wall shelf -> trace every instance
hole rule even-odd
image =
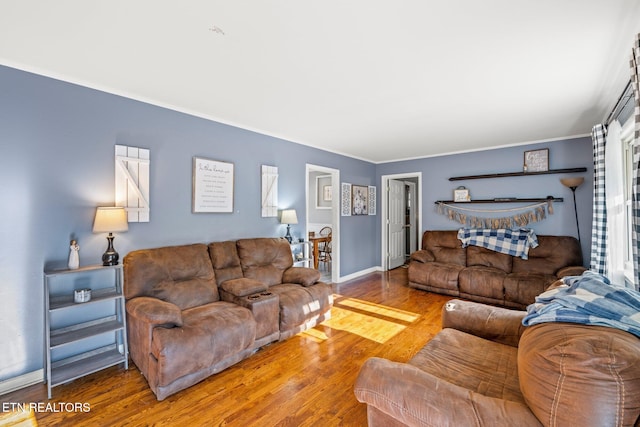
[[[537,172],[525,172],[521,171],[517,172],[511,172],[488,174],[462,176],[452,177],[448,179],[451,181],[467,180],[478,179],[501,178],[506,177],[529,176],[535,176],[551,174],[572,173],[578,173],[587,171],[587,167],[580,167],[578,168],[573,168],[557,169],[545,171]]]
[[[484,199],[474,200],[462,202],[458,202],[451,200],[440,200],[433,202],[436,204],[444,203],[447,204],[474,204],[485,203],[483,204],[492,203],[535,203],[551,201],[556,202],[563,202],[565,199],[550,196],[545,198],[504,198]]]

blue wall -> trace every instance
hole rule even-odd
[[[49,262],[67,261],[69,240],[72,236],[79,241],[81,264],[97,264],[106,247],[105,235],[94,235],[91,231],[96,206],[114,204],[114,145],[119,144],[151,149],[150,223],[130,223],[129,232],[116,234],[115,246],[121,256],[134,249],[186,243],[216,241],[243,237],[282,236],[286,231],[276,218],[262,218],[260,204],[261,164],[279,166],[279,201],[281,208],[297,208],[299,218],[305,218],[305,164],[310,163],[340,170],[342,181],[368,185],[374,185],[375,164],[361,161],[74,85],[0,66],[0,198],[3,202],[3,216],[0,222],[0,297],[4,302],[0,317],[3,327],[0,333],[0,381],[43,367],[43,267]],[[235,163],[234,214],[192,214],[191,209],[192,156],[201,156]],[[375,216],[343,219],[341,226],[341,276],[347,275],[378,265],[377,254],[373,249],[377,230]],[[302,224],[291,228],[295,235],[303,234]]]
[[[458,229],[461,225],[437,213],[434,202],[438,200],[452,200],[453,190],[460,186],[464,186],[469,189],[472,199],[492,199],[498,197],[543,198],[549,195],[564,198],[564,202],[553,203],[554,213],[542,221],[527,225],[539,234],[577,236],[576,223],[572,192],[560,183],[560,178],[578,176],[584,177],[585,181],[576,191],[576,200],[582,247],[586,265],[588,265],[588,255],[590,251],[593,190],[593,164],[591,139],[587,137],[538,144],[528,145],[392,163],[378,165],[376,172],[376,181],[379,186],[383,175],[417,172],[422,174],[422,187],[421,196],[423,212],[423,229]],[[449,181],[449,177],[509,172],[517,172],[522,170],[524,151],[541,149],[549,148],[549,169],[558,169],[586,167],[588,171],[581,173],[559,174],[456,181]],[[475,204],[472,208],[483,209],[506,209],[525,205],[509,204]],[[477,216],[493,216],[478,212]],[[510,216],[508,212],[496,216]]]
[[[378,216],[340,217],[341,277],[380,266],[381,217],[380,212],[380,183],[381,175],[421,171],[423,175],[421,198],[423,205],[423,229],[458,228],[455,224],[433,213],[433,200],[450,198],[453,188],[466,184],[474,198],[510,195],[518,197],[555,195],[569,198],[571,193],[559,184],[558,176],[450,183],[447,179],[452,175],[495,172],[521,168],[523,147],[377,165],[55,80],[0,66],[0,198],[3,202],[0,231],[0,297],[2,301],[0,341],[0,381],[42,368],[43,353],[43,295],[42,272],[45,263],[66,261],[70,237],[79,240],[81,264],[98,263],[106,245],[105,235],[93,235],[91,231],[96,206],[114,204],[114,145],[119,144],[151,149],[151,222],[131,223],[129,232],[117,234],[115,245],[121,256],[134,249],[195,242],[205,242],[246,237],[285,235],[285,227],[275,218],[261,218],[260,213],[260,165],[279,166],[279,200],[281,208],[297,208],[299,218],[305,218],[305,163],[339,169],[342,182],[378,186]],[[193,155],[235,163],[234,214],[192,214],[191,209],[191,172]],[[579,166],[591,167],[590,140],[580,139],[549,144],[552,168]],[[540,234],[572,234],[575,226],[571,203],[556,204],[556,215],[534,227]],[[589,172],[584,174],[587,181],[577,192],[582,227],[583,247],[587,247],[591,218],[591,182]],[[295,236],[303,233],[302,225],[292,226]]]

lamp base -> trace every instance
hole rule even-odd
[[[118,265],[119,258],[119,254],[115,250],[113,246],[113,242],[114,236],[110,232],[108,237],[107,235],[108,244],[108,248],[102,256],[103,266],[111,266]]]
[[[293,239],[290,233],[290,225],[287,225],[287,232],[285,236],[283,237],[291,244]]]

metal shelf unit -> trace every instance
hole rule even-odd
[[[76,269],[44,270],[45,326],[45,371],[49,400],[52,396],[52,388],[109,367],[123,363],[125,369],[128,369],[128,354],[125,306],[123,291],[123,274],[122,265],[109,266],[93,265]],[[114,275],[106,285],[102,279],[91,287],[92,298],[89,302],[74,303],[73,291],[58,288],[58,280],[64,276],[73,281],[75,274],[79,277],[100,273]],[[102,335],[114,333],[114,340],[112,344],[93,347],[89,344],[89,349],[54,360],[54,351]],[[98,315],[90,319],[74,323],[72,314],[81,307],[94,306],[109,301],[114,301],[114,311],[112,315]],[[59,327],[52,327],[54,315],[58,319],[71,319],[63,322],[67,326]]]

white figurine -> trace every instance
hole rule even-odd
[[[79,267],[79,246],[76,241],[77,240],[71,240],[70,245],[70,250],[68,264],[68,268],[71,269],[78,269]]]

